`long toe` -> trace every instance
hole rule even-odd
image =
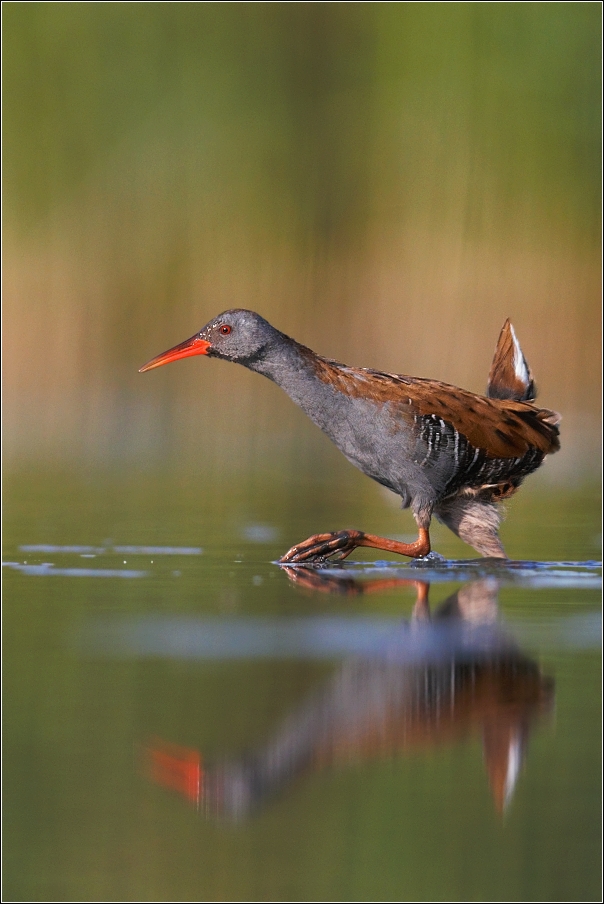
[[[347,556],[359,545],[358,541],[362,535],[359,531],[348,530],[314,535],[301,543],[294,546],[278,561],[283,564],[320,564],[328,560],[335,561],[340,561]]]

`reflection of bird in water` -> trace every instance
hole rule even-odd
[[[418,539],[410,544],[351,530],[315,535],[291,548],[280,561],[295,564],[346,558],[356,547],[371,547],[416,558],[430,553],[429,527],[433,514],[484,556],[506,557],[498,533],[500,516],[496,504],[516,491],[525,477],[538,468],[546,455],[559,449],[558,414],[532,405],[536,387],[509,320],[503,326],[491,368],[486,398],[441,382],[347,366],[322,357],[282,333],[253,311],[229,310],[218,316],[192,337],[148,362],[142,372],[184,357],[201,354],[237,362],[275,381],[335,443],[348,459],[364,473],[400,496],[404,508],[411,508],[419,530]]]
[[[347,660],[328,683],[290,713],[259,750],[203,768],[199,753],[154,740],[145,751],[146,772],[154,781],[181,791],[207,813],[235,818],[245,817],[304,771],[429,749],[468,737],[478,730],[482,735],[485,760],[496,808],[502,812],[512,796],[533,722],[553,701],[553,681],[542,676],[536,663],[521,654],[496,624],[498,585],[489,579],[467,584],[447,599],[430,618],[427,583],[404,580],[399,585],[414,583],[419,591],[414,613],[416,647],[422,654],[409,656],[408,625],[404,653],[398,656],[396,643],[368,658]],[[475,645],[456,646],[460,632],[474,628],[480,630]],[[392,580],[387,578],[383,589],[392,589]],[[370,582],[369,592],[377,590],[377,582]],[[358,580],[353,592],[364,592]]]

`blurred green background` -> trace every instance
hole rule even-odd
[[[215,473],[237,469],[304,468],[310,452],[326,457],[324,467],[350,467],[324,451],[327,443],[278,389],[237,367],[197,360],[141,377],[137,368],[150,357],[190,335],[219,311],[234,306],[256,309],[285,332],[327,356],[362,366],[438,378],[482,393],[500,326],[510,315],[538,383],[542,403],[563,413],[562,452],[546,464],[543,480],[570,480],[598,472],[600,381],[600,3],[19,3],[3,3],[5,460],[8,470],[35,463],[98,466],[131,464]]]

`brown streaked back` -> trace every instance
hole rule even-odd
[[[417,415],[433,415],[452,425],[475,448],[484,450],[488,458],[513,458],[522,456],[532,448],[549,455],[559,449],[559,415],[551,410],[538,408],[526,402],[504,399],[488,398],[439,381],[380,372],[369,369],[348,367],[321,357],[307,350],[309,354],[305,356],[319,380],[346,396],[396,406],[402,419],[411,420]]]

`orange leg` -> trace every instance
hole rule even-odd
[[[363,580],[356,577],[349,572],[335,576],[333,572],[321,571],[306,563],[301,565],[291,565],[285,564],[281,566],[290,581],[303,589],[318,592],[337,594],[350,597],[383,592],[410,587],[416,587],[416,605],[423,609],[428,605],[428,592],[429,584],[423,581],[395,578],[380,578],[369,580]]]
[[[280,563],[295,564],[321,564],[328,560],[333,561],[340,561],[344,559],[357,547],[369,547],[395,553],[413,558],[419,558],[428,554],[431,548],[428,528],[419,528],[419,537],[415,542],[408,544],[354,530],[348,530],[314,535],[303,542],[294,546],[280,559]]]

